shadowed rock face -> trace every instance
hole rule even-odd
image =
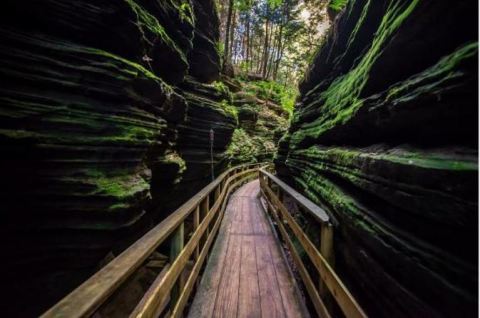
[[[212,0],[198,0],[193,4],[193,8],[196,19],[196,27],[194,31],[195,33],[193,41],[194,50],[190,52],[189,56],[190,68],[189,73],[200,81],[203,82],[211,82],[219,78],[220,64],[220,57],[217,51],[218,41],[220,36],[219,21],[218,16],[215,9],[215,5]]]
[[[185,171],[192,175],[199,187],[209,182],[208,165],[195,165],[184,158],[192,145],[178,143],[186,130],[195,128],[206,132],[213,123],[223,123],[222,142],[215,149],[215,156],[219,158],[225,150],[235,126],[232,116],[224,112],[217,99],[207,96],[200,106],[197,101],[197,91],[184,89],[187,74],[191,73],[200,82],[218,78],[219,58],[214,45],[218,40],[218,21],[210,16],[216,17],[213,1],[145,0],[99,1],[38,0],[34,1],[5,1],[0,14],[0,71],[2,82],[0,89],[0,141],[2,155],[0,159],[2,222],[0,231],[7,246],[3,249],[4,273],[9,273],[3,288],[5,311],[15,316],[37,316],[91,274],[99,262],[110,252],[116,254],[149,228],[152,222],[162,218],[155,207],[157,202],[169,202],[169,213],[184,200],[165,190],[180,182]],[[199,106],[203,108],[201,121],[192,115]],[[206,66],[204,74],[198,64]],[[220,93],[211,88],[213,95]]]
[[[281,176],[292,181],[296,187],[328,211],[337,222],[335,237],[336,265],[343,278],[370,315],[382,317],[474,317],[477,309],[477,187],[477,63],[476,4],[472,1],[394,1],[352,0],[338,17],[325,43],[300,87],[301,95],[289,132],[282,139],[276,164]]]

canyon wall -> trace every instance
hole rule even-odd
[[[3,257],[3,273],[9,273],[2,283],[3,304],[1,312],[23,317],[38,315],[94,272],[106,255],[115,255],[200,188],[210,181],[208,135],[211,126],[216,128],[215,160],[220,163],[237,123],[235,117],[221,101],[226,97],[210,83],[219,79],[220,60],[217,49],[219,33],[217,15],[213,0],[138,0],[78,1],[58,0],[10,1],[2,3],[0,26],[0,71],[2,80],[0,110],[0,146],[3,152],[0,160],[2,220],[1,224],[2,242],[6,242]],[[219,171],[226,164],[219,164]]]
[[[279,175],[325,209],[334,218],[336,269],[371,317],[475,317],[477,310],[477,236],[478,232],[477,197],[477,131],[478,127],[477,84],[477,5],[475,1],[369,0],[351,0],[339,15],[300,86],[301,92],[289,132],[281,140],[276,165]]]

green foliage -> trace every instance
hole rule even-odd
[[[276,148],[275,144],[267,138],[257,135],[252,136],[247,133],[244,129],[239,128],[234,131],[231,142],[226,152],[227,158],[228,156],[230,162],[235,163],[242,163],[257,162],[259,158],[263,157],[267,154],[275,152]]]
[[[296,98],[299,93],[297,87],[288,85],[281,84],[277,82],[273,81],[258,81],[254,82],[250,82],[245,85],[245,90],[253,95],[256,95],[259,99],[270,100],[279,105],[291,115],[293,111],[295,103]]]
[[[223,82],[219,81],[214,81],[211,85],[213,86],[224,95],[227,96],[231,96],[231,93],[228,87]]]
[[[238,109],[234,106],[229,103],[230,102],[226,100],[222,100],[220,104],[223,110],[232,117],[234,118],[237,123],[238,123]]]
[[[226,154],[231,161],[242,162],[256,162],[255,155],[259,152],[257,147],[249,135],[242,129],[236,129],[233,134],[231,142],[226,152]]]
[[[331,0],[329,4],[329,8],[332,10],[336,12],[338,12],[345,8],[348,2],[348,0]]]

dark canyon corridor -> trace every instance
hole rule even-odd
[[[4,0],[0,12],[0,195],[2,258],[0,317],[419,317],[477,317],[478,307],[478,2],[467,0],[80,0]]]

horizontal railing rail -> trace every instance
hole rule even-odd
[[[203,266],[220,225],[229,194],[236,188],[247,181],[257,177],[260,164],[249,164],[235,167],[226,171],[191,198],[174,212],[68,295],[41,316],[45,318],[56,317],[85,317],[92,316],[127,280],[136,271],[140,268],[162,243],[169,239],[170,249],[169,262],[162,270],[133,311],[125,314],[131,317],[156,317],[162,312],[167,311],[171,317],[181,317],[191,293],[199,278],[199,273]],[[185,222],[187,218],[192,219],[193,229],[186,243]],[[184,276],[188,264],[194,263],[188,274]]]
[[[329,310],[325,300],[332,296],[346,317],[366,317],[365,313],[337,275],[333,268],[334,261],[333,244],[333,227],[330,218],[326,212],[265,169],[259,169],[259,176],[261,192],[267,204],[267,211],[270,217],[274,220],[283,240],[287,246],[317,315],[324,318],[332,316],[331,309]],[[303,230],[284,204],[286,197],[290,197],[296,206],[310,215],[319,223],[320,233],[320,243],[317,247]],[[289,233],[293,235],[299,243],[316,271],[320,281],[315,284]]]

